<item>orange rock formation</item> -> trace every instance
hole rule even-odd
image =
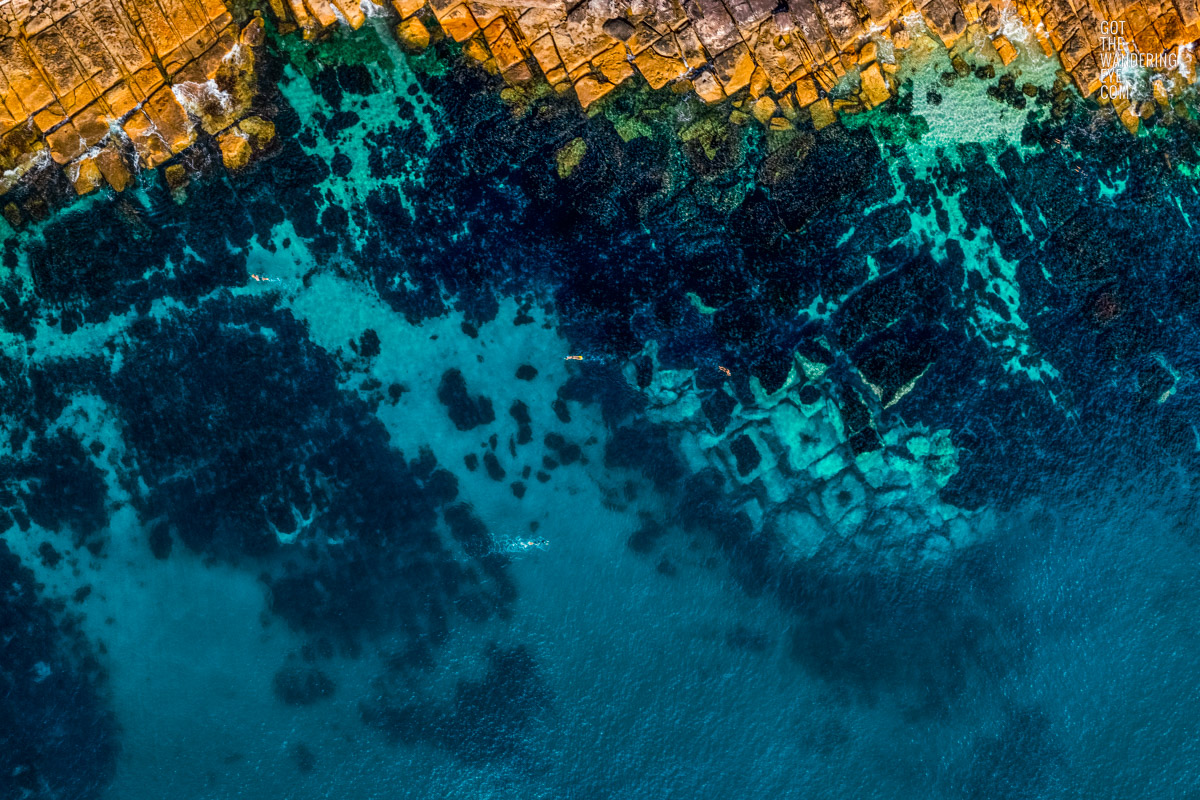
[[[397,35],[411,50],[427,46],[432,22],[514,86],[532,81],[536,69],[560,92],[573,91],[585,109],[639,73],[652,88],[691,89],[710,104],[738,94],[736,118],[787,129],[803,111],[817,128],[834,122],[836,114],[885,103],[894,89],[896,56],[927,30],[953,51],[970,50],[1006,65],[1019,56],[1006,31],[1028,30],[1027,44],[1058,56],[1081,93],[1111,103],[1131,131],[1156,102],[1164,106],[1194,75],[1189,49],[1200,37],[1198,0],[921,0],[919,5],[909,0],[585,0],[568,5],[558,0],[390,0],[401,19]],[[261,119],[238,126],[254,95],[253,47],[262,37],[261,20],[255,19],[239,33],[223,0],[0,0],[0,194],[43,157],[62,165],[80,194],[107,183],[119,191],[130,181],[132,169],[158,167],[195,141],[197,127],[216,136],[227,167],[238,168],[267,141]],[[334,24],[362,25],[366,18],[356,0],[268,0],[286,28],[295,22],[309,39]],[[1121,90],[1128,78],[1103,68],[1117,50],[1148,56],[1158,75],[1145,99]],[[851,70],[859,73],[857,97],[831,100],[826,94]]]
[[[751,100],[770,95],[773,110],[755,103],[747,111],[767,125],[807,107],[816,126],[834,121],[833,106],[821,98],[850,70],[859,69],[861,89],[855,102],[843,102],[842,108],[871,108],[891,96],[896,52],[907,49],[915,37],[928,30],[950,49],[969,49],[1006,66],[1018,57],[1018,49],[1004,32],[1022,28],[1031,33],[1027,43],[1059,58],[1081,93],[1112,103],[1132,131],[1137,128],[1136,96],[1117,96],[1129,80],[1113,71],[1102,75],[1105,54],[1174,55],[1178,64],[1154,83],[1154,95],[1162,104],[1194,75],[1188,46],[1200,39],[1200,15],[1196,0],[841,0],[585,0],[571,4],[549,0],[391,0],[403,21],[433,16],[447,34],[479,54],[513,85],[529,81],[533,64],[560,92],[573,89],[585,109],[638,72],[652,88],[688,83],[706,102],[715,102],[746,89]],[[1117,22],[1124,35],[1119,40],[1104,33]]]
[[[119,191],[129,182],[132,169],[157,167],[193,142],[197,126],[214,133],[233,124],[245,110],[253,91],[253,46],[261,35],[261,20],[256,20],[239,34],[225,5],[217,0],[0,0],[0,165],[5,171],[0,190],[6,190],[42,157],[63,166],[80,194],[90,191],[105,181]]]

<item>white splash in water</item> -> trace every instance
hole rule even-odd
[[[496,540],[494,547],[494,552],[511,555],[521,555],[536,550],[545,551],[549,546],[549,541],[541,537],[504,537]]]
[[[203,83],[186,81],[175,84],[172,88],[173,93],[180,103],[191,116],[199,118],[206,116],[200,112],[206,107],[210,107],[215,101],[222,114],[230,113],[234,105],[232,96],[221,90],[214,80],[210,79]]]

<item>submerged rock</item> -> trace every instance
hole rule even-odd
[[[656,400],[647,414],[657,433],[672,442],[651,449],[674,449],[686,455],[690,473],[709,476],[707,491],[718,497],[737,496],[753,532],[768,533],[781,553],[800,561],[819,559],[836,564],[839,569],[880,568],[896,571],[948,561],[956,550],[963,550],[990,536],[990,518],[985,514],[974,514],[944,502],[938,495],[956,473],[956,450],[946,430],[930,434],[897,423],[879,430],[865,405],[840,402],[827,382],[822,392],[813,381],[796,379],[806,372],[819,381],[824,371],[798,357],[787,382],[771,394],[756,388],[731,415],[730,433],[714,434],[692,394],[693,374],[657,369],[646,390]],[[606,465],[655,469],[653,459],[641,447],[625,461],[614,458],[623,436],[620,428],[611,440]],[[879,446],[865,450],[855,443],[868,431]],[[639,533],[630,543],[636,549],[648,549],[651,539]],[[702,524],[725,524],[712,517]]]
[[[236,130],[230,130],[220,136],[218,140],[223,164],[230,170],[240,170],[249,164],[252,150],[249,138],[240,131]]]
[[[22,566],[4,541],[0,541],[0,679],[6,690],[0,694],[0,781],[6,797],[55,797],[94,798],[102,796],[114,774],[120,739],[117,724],[106,704],[103,672],[78,632],[56,620],[48,605],[38,597],[32,571]]]
[[[468,392],[465,379],[458,369],[450,369],[444,373],[438,388],[438,399],[447,409],[449,415],[458,430],[465,431],[493,422],[495,417],[491,401],[485,396],[471,397]]]
[[[292,665],[281,668],[275,675],[272,682],[273,693],[282,704],[293,706],[304,706],[311,705],[325,698],[332,696],[335,690],[335,683],[322,671],[312,667]]]

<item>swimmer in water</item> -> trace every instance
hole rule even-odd
[[[526,552],[533,549],[544,550],[549,546],[548,540],[540,537],[528,538],[530,539],[510,538],[506,538],[497,542],[496,549],[497,552],[513,554]]]

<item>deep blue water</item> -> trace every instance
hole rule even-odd
[[[173,195],[155,173],[121,196],[91,196],[6,234],[0,293],[0,798],[895,798],[1200,798],[1196,553],[1198,239],[1197,124],[1180,118],[1132,139],[1110,115],[1054,88],[1053,64],[1017,63],[1044,90],[1027,110],[973,77],[942,88],[943,54],[912,67],[897,101],[824,130],[767,136],[685,98],[628,90],[589,119],[566,97],[499,98],[499,86],[444,45],[410,58],[372,27],[314,46],[272,38],[261,109],[279,128],[276,148],[241,175],[214,169],[211,141],[186,154],[192,183]],[[27,208],[62,188],[48,172],[13,191]],[[558,153],[584,148],[579,164],[565,172]]]

